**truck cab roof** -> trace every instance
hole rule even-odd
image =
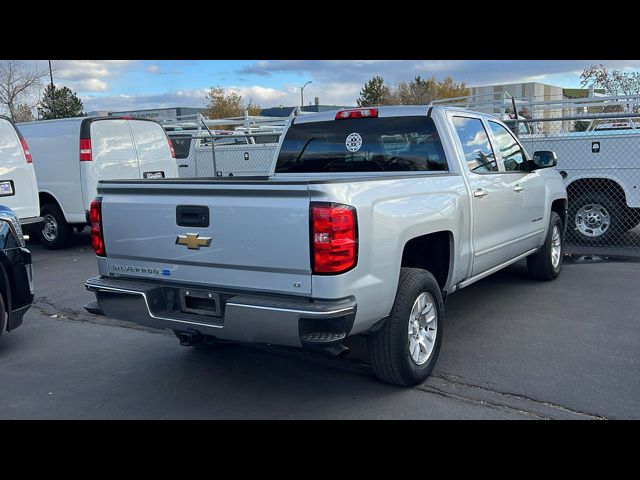
[[[397,106],[359,107],[315,113],[297,117],[292,120],[294,124],[328,121],[335,120],[338,112],[373,109],[377,110],[377,117],[381,118],[388,117],[415,116],[425,116],[429,114],[430,110],[437,110],[462,112],[475,115],[489,119],[496,120],[495,116],[458,107],[448,106],[422,105],[399,105]]]

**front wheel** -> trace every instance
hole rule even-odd
[[[442,338],[442,324],[444,309],[442,294],[438,283],[432,274],[425,270],[414,268],[402,268],[395,300],[390,316],[380,329],[370,334],[368,338],[369,353],[373,369],[377,377],[383,382],[405,386],[421,384],[429,375],[434,367],[438,357]]]
[[[536,253],[527,257],[527,264],[529,275],[533,278],[539,280],[552,280],[558,277],[560,273],[562,265],[563,247],[563,224],[561,219],[556,212],[551,212],[549,227],[545,241],[540,250]]]

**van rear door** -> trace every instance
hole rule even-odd
[[[28,218],[38,217],[40,213],[37,182],[30,155],[27,158],[28,147],[11,121],[6,118],[0,118],[0,203],[12,209],[21,221]]]
[[[99,180],[120,179],[136,179],[141,177],[136,151],[129,126],[127,120],[121,119],[95,119],[90,122],[91,161],[81,161],[81,170],[83,182],[83,194],[85,211],[89,210],[90,204],[97,194],[97,184]]]
[[[176,161],[171,151],[169,140],[164,130],[161,125],[153,121],[137,120],[129,120],[129,125],[132,132],[139,161],[140,178],[174,178],[178,176]]]

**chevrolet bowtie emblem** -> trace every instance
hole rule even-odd
[[[188,233],[185,235],[178,235],[176,239],[175,243],[179,245],[186,245],[188,249],[200,249],[200,247],[209,247],[211,243],[212,239],[211,237],[199,237],[200,234]]]

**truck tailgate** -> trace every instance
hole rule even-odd
[[[220,182],[202,183],[178,182],[174,183],[120,182],[100,183],[99,193],[102,197],[102,219],[109,273],[113,275],[140,278],[154,278],[181,283],[296,294],[311,294],[311,278],[309,244],[309,194],[306,184],[271,184],[267,182]],[[178,223],[190,223],[189,212],[208,211],[209,226],[179,226]],[[176,215],[186,211],[188,216],[181,220]]]

